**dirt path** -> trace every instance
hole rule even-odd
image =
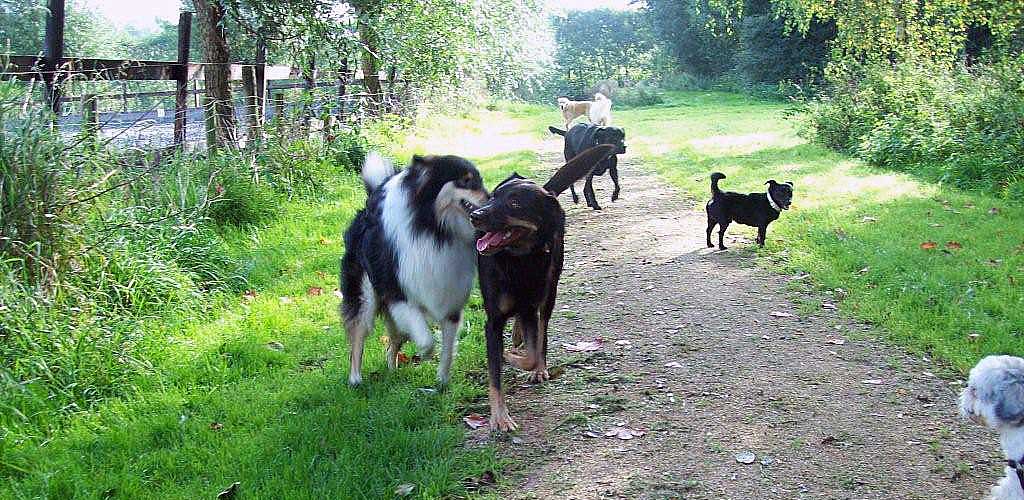
[[[609,203],[610,181],[604,177],[596,182],[603,211],[597,213],[563,198],[569,218],[566,267],[552,324],[549,364],[567,363],[561,376],[539,387],[517,382],[510,397],[511,410],[524,430],[514,439],[501,441],[501,452],[524,466],[511,471],[511,488],[502,496],[512,498],[903,499],[978,499],[1002,472],[995,436],[957,419],[955,399],[959,386],[932,374],[937,368],[873,339],[866,327],[842,319],[833,311],[819,307],[801,309],[792,301],[799,297],[820,302],[834,298],[786,290],[794,277],[773,275],[753,266],[750,232],[730,230],[732,249],[716,254],[703,246],[704,221],[699,202],[686,200],[653,175],[639,168],[634,157],[624,162],[622,200]],[[570,353],[562,345],[603,338],[600,351]],[[646,431],[629,441],[603,435],[616,425]],[[754,452],[753,464],[739,464],[736,453]],[[552,167],[561,159],[553,152],[543,158]],[[559,151],[560,145],[549,141],[543,151]]]

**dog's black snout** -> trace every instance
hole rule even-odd
[[[487,216],[487,212],[485,208],[480,208],[473,211],[469,214],[471,221],[476,222],[482,222]]]

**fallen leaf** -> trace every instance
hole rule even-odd
[[[309,287],[307,290],[307,295],[312,296],[317,296],[322,295],[323,291],[322,287],[317,287],[313,286],[315,287]]]
[[[588,430],[582,433],[586,437],[592,438],[596,438],[601,437],[601,434],[591,430]]]
[[[386,346],[390,343],[390,339],[389,336],[383,335],[379,337],[379,340],[382,345]]]
[[[398,364],[406,364],[410,362],[410,359],[408,355],[400,351],[397,355],[397,360]]]
[[[862,380],[862,383],[872,385],[882,385],[885,381],[881,379],[865,379],[867,380]]]
[[[562,347],[566,350],[572,352],[590,352],[600,350],[603,342],[599,340],[595,340],[593,341],[580,341],[573,344],[562,344]]]
[[[974,342],[975,342],[979,339],[981,335],[980,334],[976,332],[972,332],[967,335],[969,341]]]
[[[935,228],[939,227],[943,227],[943,224],[937,223],[930,223],[929,226]]]
[[[673,362],[666,363],[664,366],[668,368],[683,368],[684,366],[680,363],[676,361],[671,361]]]
[[[415,489],[417,485],[410,483],[405,483],[396,487],[394,491],[396,496],[403,497],[411,495]]]
[[[744,452],[739,452],[734,455],[735,460],[739,463],[746,464],[746,465],[753,464],[756,460],[756,456],[753,452],[747,451],[742,451]]]
[[[211,430],[218,431],[224,428],[223,424],[218,422],[212,422],[209,427]]]
[[[339,289],[335,288],[333,291],[333,293],[338,299],[342,299],[343,298],[343,294],[342,293]]]
[[[859,272],[857,273],[862,275],[868,273],[870,269],[869,267],[865,267],[857,271]]]
[[[938,244],[932,241],[925,241],[920,244],[920,248],[923,250],[931,250],[936,248]]]
[[[843,345],[846,343],[845,339],[839,338],[835,338],[833,339],[828,339],[824,342],[828,344],[839,345]]]
[[[864,223],[877,222],[878,220],[877,218],[869,216],[866,216],[861,219]]]
[[[279,296],[279,300],[280,304],[285,305],[293,304],[294,300],[290,297],[284,296],[280,297]]]
[[[837,310],[837,306],[833,303],[825,302],[822,303],[822,308],[828,310]]]
[[[614,343],[617,345],[622,346],[626,346],[631,344],[631,341],[627,340],[619,340]]]
[[[316,271],[316,275],[318,279],[323,280],[327,279],[327,276],[325,272],[321,271]]]
[[[321,245],[328,245],[332,243],[332,241],[322,236],[318,239],[318,243]]]
[[[277,351],[283,351],[285,346],[281,343],[277,341],[271,341],[266,344],[266,345],[269,349]]]
[[[778,311],[772,311],[768,314],[771,316],[781,318],[792,318],[797,316],[791,313]]]
[[[243,294],[243,299],[250,302],[254,300],[257,296],[257,292],[254,290],[246,290]]]
[[[948,241],[945,246],[949,249],[954,250],[958,250],[962,248],[962,244],[956,241]]]
[[[976,208],[976,205],[972,203],[968,203],[964,205],[964,208],[968,209],[972,209]]]
[[[220,492],[217,496],[217,500],[229,500],[234,499],[240,487],[240,482],[235,482],[226,489]]]
[[[463,420],[466,424],[470,428],[475,430],[488,425],[488,418],[473,412],[469,415],[464,417]]]
[[[605,437],[614,437],[621,440],[631,440],[636,437],[641,437],[645,435],[647,431],[640,430],[619,425],[611,428],[604,433]]]

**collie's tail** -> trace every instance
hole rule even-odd
[[[550,127],[548,128],[551,133],[556,134],[561,136],[565,136],[567,132],[567,131],[562,130],[552,126],[548,126]]]
[[[391,176],[395,173],[395,169],[392,163],[375,151],[371,151],[367,155],[362,168],[362,176],[367,192],[372,192],[385,182]]]

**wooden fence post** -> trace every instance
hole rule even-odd
[[[63,57],[64,47],[65,11],[65,0],[48,0],[48,14],[46,20],[46,27],[44,43],[44,72],[43,76],[46,88],[45,98],[53,113],[59,116],[60,108],[60,93],[59,82],[55,75]]]
[[[266,95],[266,64],[267,48],[264,36],[260,34],[257,39],[256,52],[255,80],[256,88],[256,98],[258,106],[259,116],[259,123],[261,127],[265,120],[266,109],[265,93]]]
[[[285,128],[285,105],[283,93],[279,92],[273,95],[273,103],[275,118],[277,122],[278,130],[279,135],[283,136]]]
[[[337,115],[339,123],[344,123],[345,119],[346,109],[345,110],[346,102],[347,86],[349,75],[349,68],[348,70],[349,60],[347,56],[342,62],[339,75],[338,90],[338,99],[339,103]]]
[[[97,106],[97,98],[95,94],[83,94],[81,99],[82,113],[81,134],[89,141],[93,141],[98,137],[99,129],[99,116]]]
[[[248,125],[247,136],[247,146],[251,146],[260,141],[261,137],[260,122],[260,115],[258,103],[256,76],[256,66],[247,65],[242,67],[242,74],[244,97],[244,114]]]
[[[181,12],[179,17],[178,30],[178,56],[177,61],[179,65],[175,70],[176,88],[174,131],[174,146],[182,149],[185,141],[187,122],[188,72],[188,66],[190,54],[190,47],[192,16],[192,12]]]
[[[214,99],[208,95],[203,95],[202,100],[202,107],[204,115],[204,120],[207,146],[207,150],[215,149],[218,145],[217,136],[217,120],[216,111],[214,108]]]

